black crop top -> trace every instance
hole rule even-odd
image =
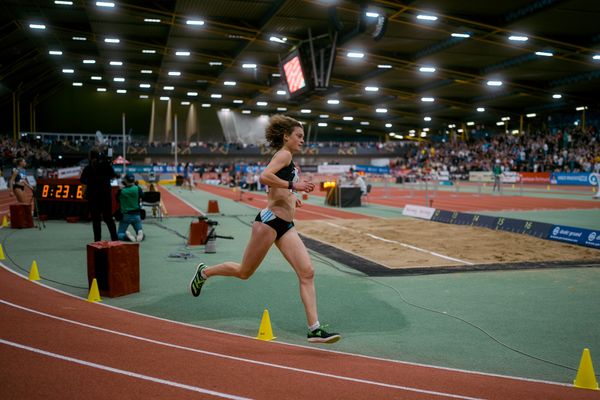
[[[298,180],[298,176],[296,168],[292,160],[289,165],[281,169],[277,172],[274,174],[278,177],[286,181],[292,181],[296,182]]]

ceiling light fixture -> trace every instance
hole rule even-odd
[[[553,55],[553,53],[552,52],[542,51],[538,51],[534,53],[539,56],[549,57],[552,57]]]
[[[270,36],[269,40],[273,42],[281,43],[285,43],[287,42],[287,38],[285,37]]]
[[[112,2],[96,1],[96,6],[101,7],[110,8],[114,8],[116,3]]]
[[[418,14],[416,18],[420,20],[431,21],[435,21],[439,18],[437,16],[424,14]]]
[[[467,33],[452,33],[451,35],[452,37],[461,38],[470,38],[471,35]]]
[[[378,87],[374,86],[368,86],[364,88],[365,91],[372,92],[376,92],[380,89]]]
[[[181,72],[177,71],[169,71],[168,74],[170,76],[180,76],[181,74]]]
[[[201,26],[205,24],[206,23],[202,20],[187,20],[186,23],[188,25],[197,26]]]
[[[54,50],[50,50],[49,53],[51,55],[62,55],[63,53],[62,51]]]
[[[236,86],[237,83],[234,81],[224,81],[224,85],[227,86]]]
[[[192,54],[188,51],[176,51],[175,55],[178,56],[189,56]]]
[[[120,43],[120,39],[116,38],[106,38],[105,37],[104,42],[113,44],[117,44]]]
[[[161,21],[160,19],[150,18],[144,18],[144,22],[151,23],[160,23]]]
[[[497,87],[502,86],[503,82],[498,80],[491,80],[487,81],[487,83],[488,86],[493,86]]]
[[[420,67],[419,70],[420,72],[424,72],[431,73],[436,71],[436,69],[435,67],[427,66],[422,66],[424,67]]]
[[[510,35],[508,39],[512,41],[515,41],[524,42],[528,40],[528,37],[523,35]]]
[[[44,30],[46,29],[46,26],[43,24],[39,24],[31,23],[33,24],[29,24],[29,26],[31,29]]]
[[[257,67],[257,65],[253,63],[244,63],[243,65],[242,63],[242,68],[247,69],[256,69]]]
[[[392,65],[386,64],[379,64],[377,67],[380,69],[391,69],[392,67]]]
[[[436,100],[432,97],[422,97],[421,100],[423,102],[433,102]]]
[[[352,52],[348,52],[347,55],[348,58],[362,58],[364,57],[364,53],[355,51],[350,51]]]

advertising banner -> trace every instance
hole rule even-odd
[[[600,231],[564,226],[553,225],[549,233],[548,239],[558,241],[590,247],[600,249]]]
[[[586,173],[566,173],[556,172],[551,174],[550,179],[550,184],[565,185],[572,185],[595,186],[599,183],[596,174]]]
[[[550,172],[520,172],[519,174],[521,178],[521,182],[524,183],[550,184]]]
[[[407,205],[403,209],[403,215],[406,216],[414,217],[423,219],[430,220],[436,210],[433,208],[421,206],[413,205]]]
[[[469,174],[469,181],[472,182],[494,182],[493,172],[489,171],[470,171]]]
[[[387,166],[383,166],[363,165],[356,165],[354,170],[361,171],[366,173],[375,174],[389,174],[390,172],[389,167]]]

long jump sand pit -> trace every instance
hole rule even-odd
[[[303,236],[317,241],[370,261],[391,270],[409,270],[422,271],[428,269],[435,270],[445,266],[444,272],[450,272],[453,268],[457,270],[482,269],[503,269],[502,264],[508,269],[517,265],[521,268],[534,267],[536,263],[547,266],[554,266],[558,263],[573,264],[577,262],[600,265],[600,250],[541,239],[526,235],[462,225],[454,225],[423,220],[401,219],[382,219],[374,218],[363,220],[324,220],[296,221],[296,227]],[[475,269],[471,266],[482,266]]]

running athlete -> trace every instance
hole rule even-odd
[[[268,187],[268,207],[259,212],[252,226],[252,233],[241,262],[226,262],[209,267],[202,263],[198,265],[190,284],[191,291],[194,296],[199,296],[203,285],[212,276],[230,276],[247,280],[257,269],[273,244],[277,246],[285,258],[291,265],[298,277],[301,297],[305,310],[308,326],[307,340],[311,343],[335,343],[342,337],[337,333],[330,333],[324,330],[318,319],[316,295],[314,283],[314,270],[307,250],[294,227],[293,219],[296,207],[302,205],[295,191],[310,192],[314,190],[314,183],[299,180],[298,172],[292,160],[292,154],[299,152],[304,142],[304,132],[301,124],[292,118],[282,115],[273,115],[266,130],[266,139],[271,147],[277,150],[270,162],[260,176],[260,182]]]

